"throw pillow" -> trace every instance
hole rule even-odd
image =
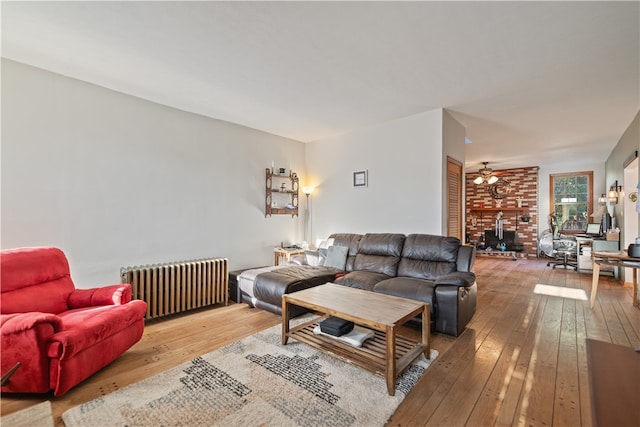
[[[306,250],[305,253],[307,264],[313,266],[318,266],[320,261],[320,254],[318,251]]]
[[[302,255],[293,255],[290,260],[290,264],[299,265],[308,265],[307,257],[306,257]]]
[[[314,266],[323,266],[326,258],[327,253],[327,249],[319,249],[316,251],[310,250],[306,250],[305,253],[306,261],[307,265]]]
[[[325,261],[324,266],[331,267],[344,271],[346,267],[346,262],[349,248],[345,246],[329,246],[327,249],[327,256]]]
[[[319,261],[318,265],[320,266],[324,266],[326,260],[327,254],[327,248],[320,248],[318,249],[319,255]]]
[[[334,238],[327,238],[329,239],[323,240],[318,244],[318,248],[321,249],[326,249],[334,244]]]

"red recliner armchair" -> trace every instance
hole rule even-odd
[[[145,301],[131,300],[131,285],[120,284],[90,289],[76,289],[70,275],[69,264],[63,252],[56,248],[21,248],[0,252],[0,322],[1,344],[0,351],[1,371],[4,376],[20,361],[20,366],[11,376],[7,385],[1,387],[2,392],[44,393],[54,390],[54,396],[60,396],[111,362],[141,339],[144,329]]]

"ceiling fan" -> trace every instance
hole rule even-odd
[[[478,172],[480,175],[476,178],[475,178],[473,182],[478,185],[483,184],[493,184],[497,182],[499,178],[493,174],[492,169],[487,167],[488,162],[482,162],[484,166]]]

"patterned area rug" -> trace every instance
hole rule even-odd
[[[50,401],[46,401],[7,415],[0,418],[0,426],[5,427],[54,427],[54,422],[52,414],[52,409]]]
[[[395,396],[388,396],[385,379],[291,339],[285,347],[281,345],[281,326],[278,325],[207,354],[157,375],[66,411],[62,417],[66,427],[107,426],[316,426],[383,426],[397,407],[438,354],[436,350],[431,350],[431,361],[421,356],[397,381]]]

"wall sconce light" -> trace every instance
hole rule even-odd
[[[606,201],[606,197],[605,193],[602,193],[598,200],[598,204],[601,205],[605,205],[607,200]]]
[[[622,190],[622,187],[618,185],[618,181],[616,180],[615,182],[610,188],[608,195],[609,202],[612,204],[617,204],[618,202],[619,194]]]

